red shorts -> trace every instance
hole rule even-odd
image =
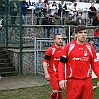
[[[50,84],[52,88],[52,90],[61,90],[59,87],[59,81],[58,77],[52,76],[50,80]]]
[[[92,82],[91,78],[81,79],[71,78],[69,79],[68,79],[66,91],[66,99],[93,99],[93,95]]]

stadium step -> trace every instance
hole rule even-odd
[[[0,73],[2,77],[11,76],[15,76],[17,74],[14,66],[13,65],[13,64],[8,57],[7,52],[6,54],[6,50],[5,52],[1,47],[0,50]]]

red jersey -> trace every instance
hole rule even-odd
[[[48,48],[45,54],[51,58],[48,60],[45,58],[44,57],[44,62],[46,62],[50,65],[48,67],[48,71],[51,77],[51,74],[53,77],[54,74],[58,74],[58,67],[60,59],[61,54],[63,47],[57,48],[54,44],[54,46]]]
[[[99,36],[99,30],[98,32],[95,28],[94,30],[94,36]]]
[[[73,78],[71,77],[75,78],[82,79],[86,78],[91,77],[90,70],[91,67],[97,76],[99,81],[99,62],[97,58],[96,53],[93,47],[94,46],[92,46],[86,42],[82,45],[77,44],[76,41],[77,40],[75,40],[71,42],[67,44],[66,44],[63,50],[62,55],[63,57],[67,58],[66,67],[66,79]],[[59,80],[63,80],[65,79],[64,74],[64,63],[60,62],[59,65]]]

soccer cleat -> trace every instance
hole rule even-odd
[[[97,88],[97,86],[92,86],[93,88],[93,90]]]

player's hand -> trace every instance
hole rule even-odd
[[[66,88],[66,84],[65,80],[61,80],[59,83],[59,87],[62,89],[65,89]]]
[[[50,80],[51,79],[49,74],[47,72],[45,75],[45,79],[48,80]]]

